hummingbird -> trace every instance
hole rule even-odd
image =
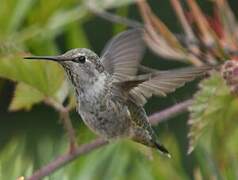
[[[152,148],[158,149],[161,153],[170,157],[170,154],[166,147],[160,143],[156,134],[149,123],[147,114],[143,107],[149,98],[153,96],[165,96],[169,93],[175,91],[175,89],[184,85],[184,83],[192,80],[198,76],[202,75],[210,69],[210,67],[185,68],[176,70],[161,71],[157,70],[149,72],[148,71],[140,72],[140,65],[145,48],[145,44],[143,37],[145,31],[141,28],[136,28],[120,33],[110,40],[105,47],[100,57],[91,50],[84,48],[78,48],[70,50],[61,55],[51,56],[39,56],[23,57],[27,59],[50,60],[59,63],[66,72],[68,78],[71,82],[75,92],[77,103],[76,109],[84,122],[93,132],[109,141],[117,139],[126,138],[142,144]]]

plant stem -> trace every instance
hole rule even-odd
[[[66,112],[61,112],[61,114],[64,126],[69,138],[70,142],[70,146],[69,150],[71,154],[72,153],[76,150],[77,146],[77,142],[74,129],[72,125],[71,120],[69,115],[69,111],[64,111]]]
[[[192,104],[192,100],[190,99],[191,100],[187,100],[183,102],[177,104],[171,107],[166,109],[159,112],[153,113],[155,114],[150,115],[149,120],[152,125],[155,125],[159,123],[167,120],[173,117],[174,117],[180,113],[186,111],[188,107]]]
[[[69,113],[69,109],[64,107],[64,106],[52,99],[48,98],[45,101],[45,103],[49,105],[54,108],[54,109],[60,113],[62,120],[63,125],[67,133],[70,143],[69,151],[71,155],[76,149],[77,147],[77,141],[75,136],[75,132],[72,124],[71,121]]]

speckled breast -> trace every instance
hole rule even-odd
[[[103,102],[99,102],[100,104],[101,105],[98,104],[93,107],[89,108],[85,106],[81,106],[79,110],[79,114],[80,114],[83,120],[88,127],[97,134],[104,137],[108,139],[121,137],[126,136],[128,136],[130,129],[130,114],[126,105],[120,103],[112,100],[107,100]]]

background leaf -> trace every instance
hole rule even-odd
[[[22,57],[15,58],[11,58],[5,57],[4,59],[0,59],[0,76],[6,78],[10,79],[14,81],[22,82],[35,88],[39,91],[45,95],[49,96],[53,96],[54,94],[59,88],[64,80],[64,73],[62,69],[55,63],[49,62],[34,62],[26,60],[24,60],[22,55]]]
[[[34,88],[33,88],[30,86],[23,83],[18,83],[15,89],[14,97],[13,98],[10,105],[9,110],[12,111],[20,110],[21,109],[30,110],[34,104],[41,102],[44,98],[44,95]]]
[[[226,123],[230,122],[238,117],[238,113],[237,109],[238,101],[231,95],[229,90],[224,81],[219,73],[213,72],[210,78],[205,80],[200,83],[200,89],[195,96],[193,104],[189,109],[191,114],[190,115],[189,124],[190,126],[189,135],[188,135],[190,143],[189,144],[189,148],[188,152],[190,153],[194,148],[194,146],[198,143],[199,139],[206,140],[211,138],[200,137],[206,132],[207,132],[211,135],[221,126],[220,128],[224,128]]]

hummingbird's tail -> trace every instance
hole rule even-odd
[[[134,140],[134,141],[149,147],[153,148],[157,150],[164,155],[165,155],[170,158],[171,158],[171,155],[165,146],[162,145],[159,141],[156,135],[151,128],[150,135],[151,135],[149,138],[148,133],[150,131],[144,131],[144,129],[139,128],[135,128],[134,131],[134,136],[132,136],[132,140]]]
[[[140,133],[142,132],[140,130],[139,132],[136,136],[135,135],[132,139],[137,142],[141,144],[143,144],[150,147],[158,150],[158,151],[164,155],[165,155],[170,158],[171,158],[171,155],[165,146],[164,146],[160,143],[159,142],[157,139],[157,138],[148,139],[148,136],[146,136]]]
[[[171,158],[171,153],[170,155],[169,151],[165,148],[166,147],[161,144],[157,142],[154,143],[154,144],[157,149],[162,153],[168,157]]]

